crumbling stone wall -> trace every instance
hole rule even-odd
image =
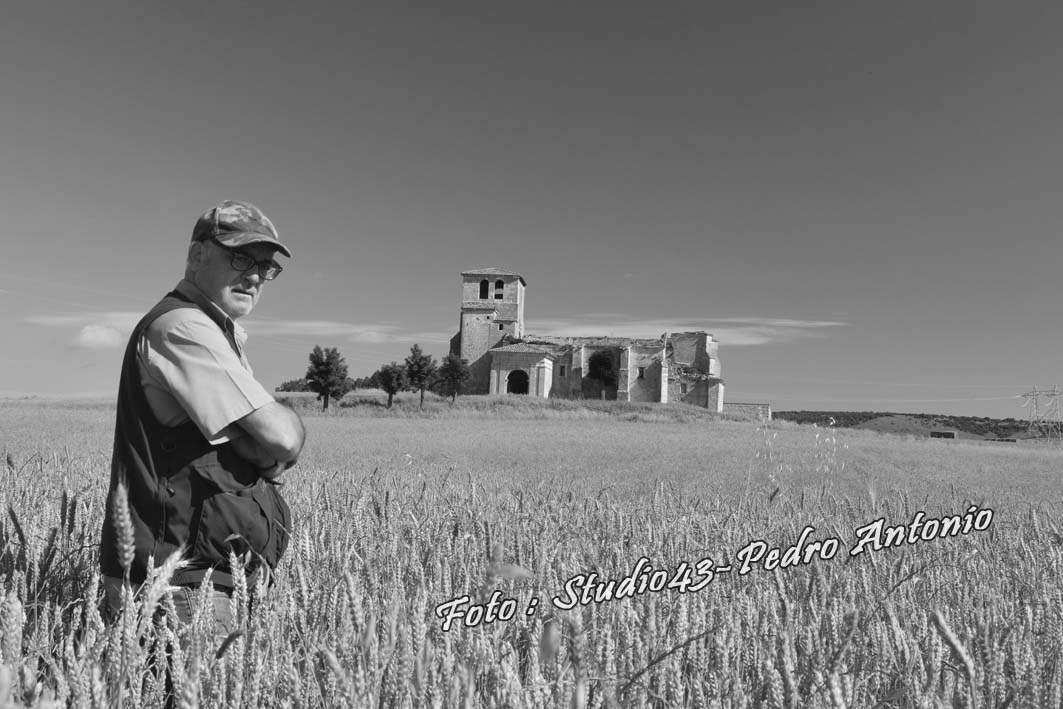
[[[717,412],[721,411],[721,403],[723,399],[723,381],[714,378],[704,379],[692,379],[687,376],[678,375],[669,378],[668,385],[668,401],[680,402],[710,409]]]
[[[705,331],[666,334],[668,356],[674,362],[697,370],[705,374],[717,377],[721,375],[718,354],[719,343],[711,339]]]
[[[618,399],[636,402],[660,402],[662,374],[662,362],[664,355],[663,343],[660,345],[646,345],[630,344],[621,351],[620,379],[618,389]]]
[[[716,384],[708,384],[707,387],[705,402],[705,407],[710,410],[719,413],[723,411],[724,401],[724,384],[722,380],[716,380]]]

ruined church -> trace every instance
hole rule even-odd
[[[524,298],[528,282],[519,274],[490,266],[462,272],[463,281],[459,332],[451,339],[450,351],[469,361],[471,376],[462,389],[467,394],[524,394],[540,397],[587,398],[643,402],[683,402],[722,412],[724,391],[717,341],[704,331],[673,333],[644,338],[540,336],[524,332]]]

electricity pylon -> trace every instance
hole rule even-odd
[[[1060,413],[1060,399],[1063,395],[1063,388],[1058,384],[1051,387],[1040,387],[1036,386],[1030,391],[1022,395],[1025,400],[1023,406],[1029,409],[1029,422],[1028,433],[1040,438],[1063,440],[1063,420]]]

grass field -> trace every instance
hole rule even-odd
[[[292,542],[273,589],[238,589],[234,602],[246,618],[248,597],[258,597],[245,629],[219,648],[203,623],[182,630],[152,621],[154,606],[165,603],[165,577],[111,629],[95,613],[97,544],[113,434],[113,408],[108,402],[0,402],[6,464],[1,488],[0,565],[4,597],[0,612],[0,705],[162,706],[164,686],[146,666],[154,644],[177,640],[173,659],[178,706],[565,706],[754,707],[1061,706],[1063,618],[1060,451],[909,439],[866,432],[722,420],[682,412],[609,408],[523,407],[485,401],[455,410],[434,402],[427,415],[366,405],[307,415],[308,447],[284,489],[295,519]],[[924,540],[925,525],[893,547],[874,550],[867,531],[862,554],[850,555],[865,524],[909,525],[920,511],[927,521],[959,516],[970,532]],[[785,552],[810,525],[803,548],[783,555],[776,570],[765,569],[769,546]],[[601,582],[585,605],[575,602],[593,572]],[[508,619],[485,620],[490,600]]]

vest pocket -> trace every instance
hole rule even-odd
[[[228,492],[217,492],[204,500],[198,516],[192,548],[195,557],[228,567],[228,555],[231,549],[239,557],[249,550],[264,556],[270,548],[271,525],[265,511],[252,495]],[[255,559],[251,565],[257,565]]]
[[[249,491],[255,485],[259,478],[257,471],[252,464],[236,456],[229,445],[222,445],[215,450],[193,462],[192,467],[199,476],[211,486],[220,491],[231,492]]]
[[[193,481],[193,503],[196,509],[192,522],[190,545],[194,557],[227,568],[230,550],[240,557],[249,550],[268,559],[271,546],[272,526],[268,511],[262,504],[256,491],[260,486],[253,471],[241,466],[233,470],[219,463],[216,459],[207,458],[196,461],[191,467],[196,477]],[[249,567],[257,566],[258,558],[252,558]]]
[[[286,550],[289,541],[291,525],[291,516],[290,509],[276,485],[264,480],[260,480],[253,490],[252,494],[266,513],[270,524],[270,541],[267,549],[261,552],[263,557],[271,568],[275,567]]]

